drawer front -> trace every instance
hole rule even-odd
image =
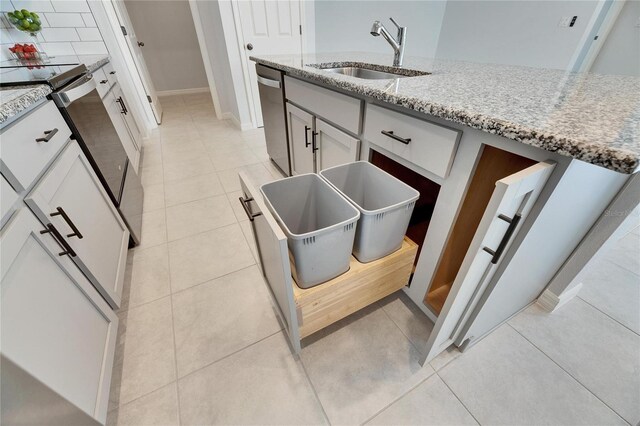
[[[4,177],[0,175],[0,206],[1,212],[0,219],[0,223],[4,224],[8,218],[9,215],[14,209],[15,204],[19,197],[18,195]]]
[[[51,162],[72,134],[70,130],[53,101],[48,102],[7,128],[0,136],[2,156],[0,162],[2,173],[16,190],[21,191],[29,187]]]
[[[352,132],[358,134],[361,128],[361,111],[362,101],[358,99],[289,77],[285,75],[285,94],[287,99],[296,104],[327,120]]]
[[[109,82],[109,86],[113,86],[117,81],[117,75],[115,70],[110,62],[106,64],[101,68],[105,74]]]
[[[103,98],[109,90],[113,84],[108,79],[103,66],[103,68],[98,69],[93,72],[93,77],[97,84],[97,90],[101,98]]]
[[[442,178],[446,178],[451,167],[461,132],[380,107],[373,105],[367,105],[364,135],[367,140],[397,155]]]

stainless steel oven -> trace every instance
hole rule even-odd
[[[51,96],[65,118],[72,131],[72,138],[76,139],[81,147],[128,226],[133,240],[136,244],[140,241],[143,192],[139,177],[129,163],[127,155],[115,128],[96,88],[96,84],[91,74],[85,74],[74,82],[54,92]]]

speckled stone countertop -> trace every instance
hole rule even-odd
[[[51,88],[47,85],[36,85],[32,86],[16,86],[2,87],[0,90],[0,126],[22,112],[28,109],[33,105],[43,100],[47,95],[51,93]]]
[[[250,57],[256,62],[285,71],[289,74],[320,82],[362,95],[474,128],[624,173],[634,173],[640,166],[640,79],[633,77],[569,73],[555,70],[408,57],[402,67],[431,73],[426,75],[388,80],[366,80],[325,71],[310,65],[321,64],[325,67],[345,62],[390,65],[392,61],[392,55],[357,53],[308,55],[282,55]]]

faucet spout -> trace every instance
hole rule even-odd
[[[402,66],[406,36],[406,27],[401,27],[391,18],[390,18],[393,23],[398,29],[397,40],[393,37],[380,21],[374,21],[370,33],[376,37],[382,35],[385,40],[390,44],[394,51],[394,61],[393,66],[398,67]]]

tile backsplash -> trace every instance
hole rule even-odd
[[[107,54],[108,52],[90,9],[87,0],[0,0],[0,10],[2,14],[0,21],[0,56],[3,61],[10,58],[9,48],[15,43],[33,42],[33,38],[28,34],[13,28],[4,15],[8,11],[24,9],[38,13],[42,22],[42,31],[38,34],[37,39],[43,49],[51,56],[64,55]]]

